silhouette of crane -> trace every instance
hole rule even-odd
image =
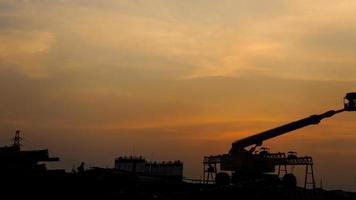
[[[232,180],[236,182],[242,181],[255,180],[262,177],[267,173],[275,172],[275,166],[288,165],[306,165],[306,172],[305,187],[307,183],[308,185],[307,178],[308,173],[312,175],[312,184],[315,188],[315,182],[313,173],[313,169],[308,167],[313,165],[312,157],[298,157],[295,155],[286,157],[284,153],[269,153],[266,148],[262,148],[262,152],[257,152],[256,148],[262,145],[264,141],[274,138],[298,129],[311,125],[319,124],[323,119],[328,118],[345,111],[356,111],[356,93],[352,92],[345,95],[344,100],[344,108],[336,110],[330,110],[322,114],[314,115],[280,126],[233,142],[230,151],[226,154],[215,156],[206,156],[203,162],[211,165],[219,162],[221,171],[227,171],[232,172]],[[216,177],[226,177],[226,175],[219,176],[216,173]],[[222,182],[226,184],[229,181],[223,180]]]

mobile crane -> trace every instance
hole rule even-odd
[[[208,158],[218,160],[220,166],[220,170],[232,172],[233,178],[232,180],[240,179],[255,179],[262,176],[267,173],[275,172],[275,165],[274,160],[269,157],[266,151],[257,152],[256,148],[262,145],[264,141],[274,138],[298,129],[311,125],[319,124],[323,119],[328,118],[345,111],[356,111],[356,92],[346,93],[344,100],[344,108],[337,110],[331,110],[318,115],[313,115],[275,128],[250,136],[233,142],[230,151],[226,154],[215,156],[211,156]],[[223,177],[226,177],[226,173],[222,173]],[[219,173],[215,179],[219,177]]]

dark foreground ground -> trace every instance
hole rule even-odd
[[[24,175],[2,174],[0,181],[0,199],[101,199],[149,199],[173,200],[194,199],[218,200],[223,199],[247,199],[251,200],[264,199],[273,199],[280,200],[291,199],[300,200],[304,199],[311,200],[327,200],[331,199],[340,200],[356,200],[356,194],[340,191],[327,191],[319,189],[311,190],[307,190],[300,188],[288,188],[282,185],[260,184],[249,184],[237,186],[221,186],[197,184],[193,184],[175,180],[167,180],[145,177],[138,177],[131,174],[118,173],[102,170],[95,170],[80,174],[58,173],[48,174]]]

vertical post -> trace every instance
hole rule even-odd
[[[306,189],[307,185],[308,172],[309,168],[309,164],[306,165],[305,178],[304,185],[304,189]]]
[[[312,184],[313,188],[314,190],[315,188],[315,181],[313,169],[313,165],[312,163],[310,167],[311,167]]]
[[[206,172],[205,161],[203,161],[203,183],[205,183],[205,178],[206,180],[205,175],[206,177]]]
[[[20,130],[16,130],[14,139],[13,140],[13,146],[18,148],[19,150],[21,145],[21,140],[22,138],[20,136]]]

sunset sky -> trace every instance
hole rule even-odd
[[[24,149],[49,148],[51,154],[61,158],[61,162],[53,166],[69,169],[83,161],[89,166],[113,167],[114,157],[122,155],[142,155],[151,160],[184,160],[185,177],[199,178],[202,174],[202,159],[204,155],[228,153],[232,141],[300,118],[334,109],[342,108],[345,92],[356,91],[356,1],[340,0],[157,0],[0,0],[0,145],[9,144],[16,128],[22,130]],[[272,151],[297,151],[301,155],[310,155],[314,157],[317,185],[322,178],[324,188],[333,189],[356,190],[356,113],[343,113],[324,121],[319,125],[302,129],[266,142]]]

